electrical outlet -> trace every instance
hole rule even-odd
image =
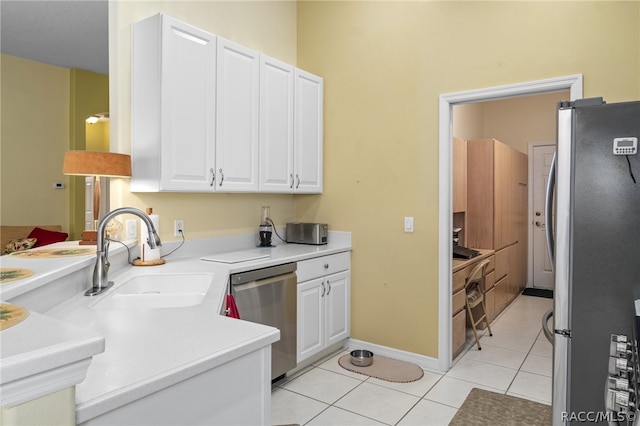
[[[176,237],[180,237],[184,235],[184,220],[179,219],[181,220],[174,220],[174,236]]]
[[[137,227],[137,223],[138,221],[134,219],[135,220],[127,220],[126,223],[126,238],[129,239],[133,239],[137,238],[138,234]]]

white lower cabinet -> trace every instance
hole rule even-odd
[[[350,333],[350,253],[342,253],[304,261],[298,262],[297,311],[297,359],[298,363],[349,337]]]

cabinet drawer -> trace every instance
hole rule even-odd
[[[467,268],[465,268],[453,274],[452,279],[452,291],[454,294],[464,287],[466,279],[466,278],[468,274]]]
[[[494,287],[495,281],[495,273],[496,272],[492,271],[490,272],[485,274],[485,292],[489,291],[490,290]]]
[[[505,248],[495,252],[495,281],[499,281],[508,274],[508,255],[509,249]]]
[[[495,255],[492,255],[488,257],[487,260],[489,260],[489,264],[487,265],[486,272],[487,273],[494,271],[495,267]]]
[[[452,300],[452,314],[455,315],[465,308],[466,291],[462,288],[461,290],[454,294]]]
[[[463,310],[456,315],[452,317],[452,346],[453,358],[460,354],[465,345],[466,337],[466,311]]]
[[[301,261],[297,263],[297,272],[298,282],[302,282],[350,269],[350,253],[347,252]]]

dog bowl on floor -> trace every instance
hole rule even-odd
[[[373,352],[367,350],[363,350],[359,349],[360,350],[354,350],[350,352],[351,358],[351,364],[362,367],[370,366],[373,361]]]

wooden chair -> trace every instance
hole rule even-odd
[[[476,327],[484,320],[486,323],[490,337],[492,333],[486,313],[486,309],[484,300],[485,284],[485,272],[490,260],[484,260],[477,264],[466,279],[465,284],[466,300],[465,304],[472,328],[478,349],[478,350],[482,350],[480,343]],[[482,314],[478,319],[475,319],[473,315],[473,309],[480,306]]]

